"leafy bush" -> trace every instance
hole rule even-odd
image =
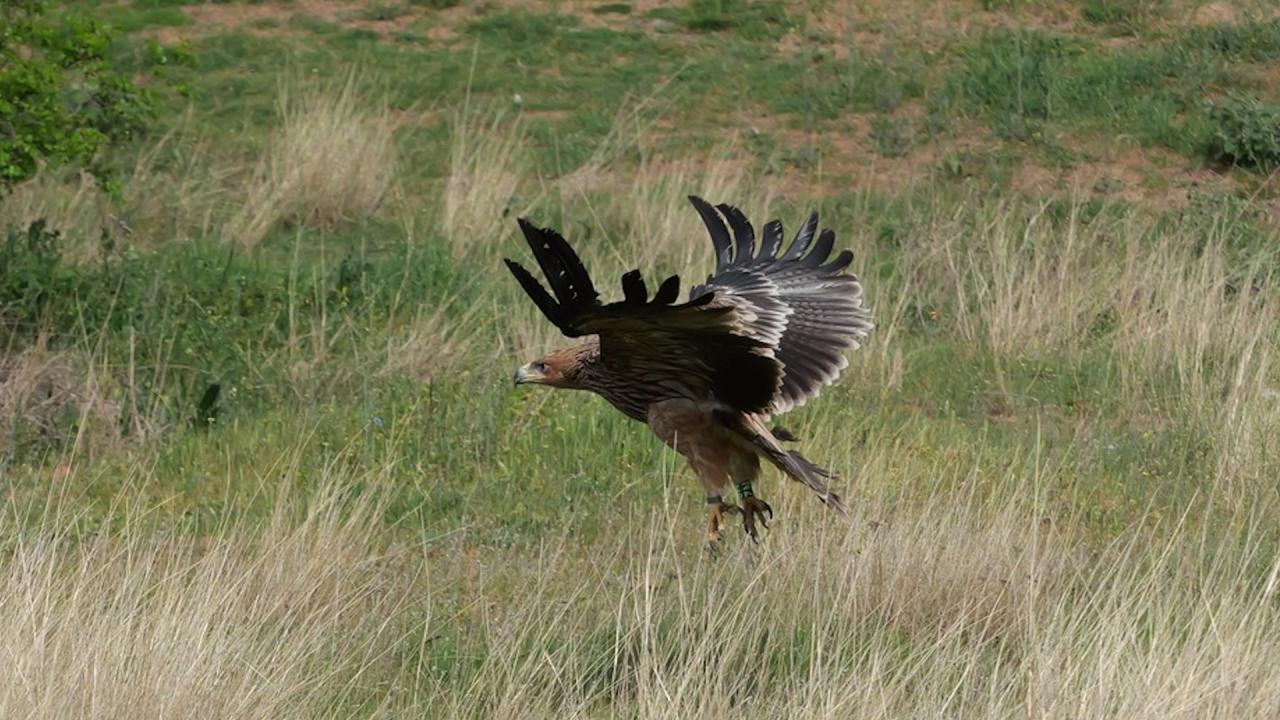
[[[1237,95],[1210,106],[1209,110],[1212,132],[1208,153],[1211,159],[1268,171],[1280,166],[1280,108],[1262,102],[1255,97]]]
[[[150,112],[149,94],[135,85],[131,77],[108,61],[106,51],[113,37],[107,28],[89,18],[73,13],[49,14],[45,0],[12,0],[0,7],[0,193],[33,176],[41,162],[83,164],[101,180],[109,179],[109,166],[98,156],[101,149],[130,138],[143,128]]]

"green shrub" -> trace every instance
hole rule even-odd
[[[1236,95],[1210,106],[1209,115],[1212,131],[1208,154],[1211,159],[1266,171],[1280,167],[1280,108],[1262,102],[1255,97]]]
[[[102,180],[107,180],[111,169],[98,155],[103,148],[128,140],[143,129],[150,114],[149,95],[135,85],[131,77],[108,60],[106,52],[113,38],[108,29],[90,18],[73,13],[49,14],[44,0],[12,0],[0,7],[0,193],[33,176],[42,162],[52,165],[82,164]]]
[[[0,306],[3,310],[0,319],[12,332],[24,333],[33,332],[44,316],[48,304],[65,289],[65,277],[59,252],[60,234],[49,228],[45,220],[36,220],[24,229],[11,226],[4,229],[4,242],[0,244]]]

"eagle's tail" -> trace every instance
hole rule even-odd
[[[841,482],[841,478],[832,471],[816,464],[797,451],[788,451],[781,446],[773,433],[763,425],[758,417],[724,413],[720,419],[729,428],[752,443],[761,455],[785,474],[809,487],[823,503],[842,515],[847,514],[847,508],[838,494],[829,488],[828,481]]]

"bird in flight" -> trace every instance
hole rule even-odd
[[[648,424],[663,442],[685,457],[706,490],[709,544],[717,546],[729,514],[741,514],[746,534],[758,542],[757,522],[766,529],[774,514],[770,505],[753,493],[763,459],[812,490],[823,503],[843,515],[847,509],[830,484],[840,478],[781,443],[797,440],[787,429],[769,426],[770,418],[806,403],[847,366],[846,352],[874,329],[858,277],[845,271],[854,257],[847,249],[829,261],[836,235],[829,228],[818,232],[818,215],[812,213],[784,251],[783,225],[777,219],[764,224],[759,240],[751,223],[738,208],[689,197],[708,230],[716,258],[715,272],[679,303],[680,277],[668,277],[651,297],[638,269],[622,275],[623,300],[603,304],[580,258],[559,233],[520,219],[518,223],[549,287],[550,293],[522,265],[508,258],[504,262],[540,311],[569,338],[586,338],[583,343],[555,351],[516,370],[515,385],[528,383],[596,392],[628,417]],[[732,481],[740,504],[726,497]]]

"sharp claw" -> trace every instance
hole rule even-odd
[[[760,544],[759,533],[756,525],[757,520],[766,531],[770,528],[769,522],[773,517],[772,507],[766,502],[754,497],[744,502],[741,509],[744,520],[744,530],[751,538],[754,544]]]

